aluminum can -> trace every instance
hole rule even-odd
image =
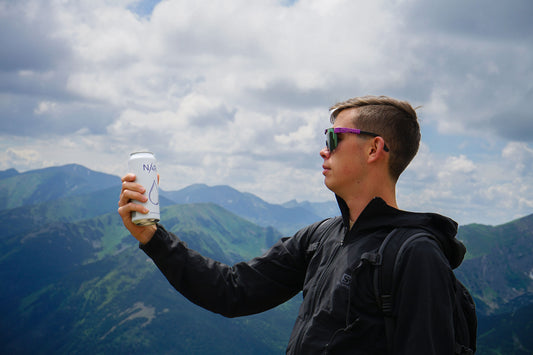
[[[149,199],[144,203],[133,199],[132,202],[145,206],[150,211],[146,214],[140,213],[136,211],[132,212],[132,222],[138,225],[146,226],[154,224],[160,220],[159,197],[158,188],[158,180],[157,176],[158,172],[156,159],[153,153],[149,152],[135,152],[130,154],[128,165],[129,172],[133,173],[137,176],[135,182],[141,185],[146,189],[144,194]]]

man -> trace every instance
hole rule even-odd
[[[326,146],[321,152],[325,184],[336,196],[341,212],[340,217],[318,222],[299,231],[292,238],[283,238],[262,256],[230,267],[204,257],[189,249],[176,237],[161,226],[139,227],[131,223],[131,211],[147,212],[142,206],[131,203],[132,199],[144,201],[143,188],[135,183],[132,174],[124,176],[119,211],[125,225],[173,286],[191,301],[205,308],[229,317],[258,313],[277,306],[303,290],[303,301],[288,344],[287,354],[387,354],[384,316],[376,301],[373,285],[373,267],[361,259],[364,253],[376,250],[389,232],[396,227],[422,227],[436,236],[443,248],[427,240],[411,243],[400,260],[398,276],[394,280],[394,315],[396,322],[393,344],[389,344],[394,354],[453,354],[454,348],[453,312],[454,297],[452,269],[461,263],[465,248],[454,238],[458,225],[450,219],[436,214],[407,212],[397,209],[395,186],[399,176],[416,154],[421,137],[416,112],[407,102],[385,97],[366,96],[349,100],[332,106],[331,128],[326,131]]]

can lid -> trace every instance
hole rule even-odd
[[[130,153],[130,157],[131,156],[138,154],[147,154],[154,155],[154,153],[150,151],[138,151]]]

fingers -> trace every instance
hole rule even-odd
[[[128,174],[122,178],[122,185],[120,197],[118,202],[119,206],[124,206],[132,200],[136,200],[142,202],[147,202],[147,197],[143,195],[146,190],[142,185],[135,183],[135,174]]]
[[[122,178],[122,187],[121,192],[118,203],[118,212],[126,226],[132,225],[131,218],[131,213],[133,212],[148,213],[148,209],[142,205],[134,202],[131,200],[135,200],[143,203],[147,201],[147,197],[143,195],[145,188],[141,185],[135,183],[135,175],[129,174]]]
[[[119,206],[118,211],[121,216],[124,217],[130,218],[131,214],[131,212],[139,212],[143,214],[145,214],[149,212],[148,208],[140,204],[130,201],[126,203],[122,203],[122,201],[123,200],[119,201]]]
[[[119,200],[119,206],[122,206],[128,203],[132,200],[135,200],[143,203],[147,201],[147,197],[143,194],[146,190],[140,185],[136,184],[130,185],[133,183],[123,183],[122,189]]]
[[[135,183],[136,178],[134,174],[128,174],[122,178],[122,187],[120,197],[118,203],[119,207],[118,212],[122,219],[124,225],[138,241],[144,244],[150,240],[154,234],[157,227],[153,225],[151,226],[137,226],[132,222],[131,217],[132,212],[139,212],[145,214],[149,212],[147,208],[141,204],[135,203],[131,200],[145,202],[149,199],[143,195],[146,190],[142,185]]]
[[[129,173],[123,177],[121,178],[122,182],[128,181],[126,182],[131,182],[135,181],[136,177],[134,174],[130,173]]]

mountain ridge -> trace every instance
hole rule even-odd
[[[68,197],[87,193],[97,191],[103,188],[120,185],[120,178],[111,175],[94,171],[77,164],[70,164],[65,166],[55,167],[51,167],[28,171],[23,173],[13,174],[6,173],[7,170],[0,173],[3,177],[0,181],[0,210],[3,210],[41,202],[51,201],[61,197]]]
[[[78,188],[65,190],[63,194],[42,194],[40,198],[25,198],[22,206],[0,208],[0,219],[6,227],[0,238],[0,278],[5,286],[0,291],[0,309],[4,320],[0,324],[0,349],[12,353],[33,353],[38,349],[43,352],[68,353],[100,352],[135,353],[161,353],[177,351],[194,354],[225,353],[281,353],[284,348],[297,312],[299,296],[266,314],[234,320],[227,320],[192,305],[172,289],[153,264],[138,250],[138,245],[123,226],[116,211],[121,179],[113,176],[103,179],[113,186],[106,187],[95,180],[76,181],[79,175],[87,174],[82,166],[67,166],[61,179],[50,180],[50,171],[57,175],[62,166],[46,171],[0,174],[0,192],[9,187],[11,196],[35,196],[34,191],[25,189],[46,186],[45,182],[56,181],[55,190],[78,184]],[[533,214],[496,226],[473,224],[460,226],[458,236],[467,246],[468,252],[462,265],[455,271],[458,278],[465,283],[475,298],[480,321],[479,354],[522,354],[524,349],[533,351],[527,333],[533,326],[533,321],[520,314],[530,314],[533,301],[533,259],[528,251],[533,249]],[[254,222],[251,206],[255,203],[259,214],[272,206],[253,195],[240,192],[228,186],[216,187],[198,184],[181,194],[190,197],[191,190],[202,191],[204,201],[217,188],[221,196],[212,195],[211,201],[177,204],[162,192],[162,224],[205,256],[230,264],[258,256],[284,234],[263,220],[263,227]],[[246,200],[248,218],[220,205],[229,201]],[[168,341],[160,345],[161,334],[186,342]],[[304,208],[305,203],[289,201],[286,206]],[[28,185],[26,176],[34,176],[33,185]],[[501,339],[494,339],[493,333],[497,331]]]
[[[250,354],[255,353],[245,347],[246,343],[263,354],[282,351],[282,341],[268,345],[260,334],[254,334],[242,326],[248,323],[267,324],[284,313],[279,309],[262,316],[233,321],[200,309],[187,301],[171,288],[152,262],[138,248],[138,244],[122,225],[118,213],[114,212],[75,222],[57,222],[14,236],[0,244],[0,278],[6,284],[0,292],[0,310],[5,321],[0,322],[0,337],[2,349],[17,353],[33,353],[38,350],[47,353],[92,353],[115,349],[114,353],[148,353],[171,352],[179,349],[186,353],[216,353],[221,349],[230,349],[238,339],[223,333],[221,329],[232,330],[236,333],[245,334],[246,340],[240,342],[244,349],[235,353]],[[257,255],[273,239],[279,239],[280,235],[271,228],[257,226],[214,204],[172,205],[162,209],[162,215],[168,217],[165,226],[179,235],[184,242],[201,250],[203,254],[228,263],[236,262],[243,259],[243,255]],[[171,329],[186,337],[192,332],[199,342],[176,344],[172,341],[161,342],[156,335]],[[274,329],[267,334],[289,333],[289,321],[284,319],[285,328]],[[176,319],[189,322],[181,326],[172,325]],[[212,349],[205,352],[202,342]],[[208,337],[200,336],[202,329]]]
[[[227,185],[222,185],[210,186],[203,184],[194,184],[178,191],[168,192],[162,192],[162,195],[175,202],[181,204],[203,202],[208,202],[215,203],[225,208],[234,213],[262,226],[272,226],[286,234],[291,234],[303,227],[322,219],[334,216],[330,213],[318,214],[310,208],[304,208],[300,206],[287,206],[271,204],[250,193],[243,193]]]
[[[95,195],[93,199],[100,198],[109,202],[111,198],[117,200],[120,192],[120,178],[113,175],[98,172],[77,164],[69,164],[61,166],[38,169],[19,173],[14,169],[8,169],[0,172],[0,211],[43,203],[43,206],[61,198],[68,199],[77,199],[81,196],[100,191],[101,197]],[[221,185],[209,186],[205,184],[193,184],[177,191],[170,191],[160,190],[161,206],[169,206],[174,204],[199,203],[215,203],[261,226],[272,226],[289,236],[299,229],[318,220],[333,216],[338,209],[335,202],[311,203],[306,201],[292,206],[287,206],[268,203],[255,195],[247,192],[241,192],[227,185]],[[114,187],[116,190],[115,197],[111,192]],[[96,205],[93,200],[92,206]]]

